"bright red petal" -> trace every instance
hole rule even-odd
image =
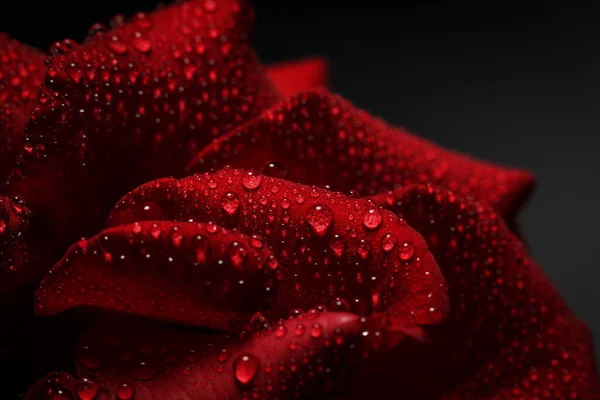
[[[569,310],[563,299],[528,255],[522,243],[518,241],[498,215],[491,209],[447,191],[422,186],[378,197],[377,202],[395,211],[424,236],[448,281],[452,308],[446,324],[430,335],[431,344],[416,352],[416,360],[410,369],[394,368],[389,365],[377,373],[380,380],[372,384],[383,392],[390,389],[390,382],[405,380],[414,384],[415,393],[428,394],[431,398],[492,400],[501,399],[600,399],[600,384],[593,360],[593,351],[589,331]],[[413,398],[410,391],[406,397]]]
[[[119,324],[100,323],[84,334],[76,352],[76,360],[79,379],[75,386],[72,380],[59,375],[65,392],[88,399],[96,398],[150,400],[220,400],[306,398],[325,398],[342,394],[356,368],[363,369],[369,358],[378,353],[364,345],[365,322],[356,315],[345,313],[312,312],[277,324],[261,332],[250,334],[243,340],[227,336],[206,334],[147,323],[124,322]],[[58,387],[55,379],[41,381],[27,400],[43,400],[33,395]]]
[[[267,162],[276,161],[285,167],[291,180],[306,184],[329,185],[346,192],[353,190],[363,194],[372,194],[392,189],[398,185],[408,185],[416,183],[432,183],[465,195],[471,195],[493,206],[505,216],[512,216],[532,189],[533,179],[529,173],[518,170],[496,166],[440,147],[426,140],[415,136],[399,128],[394,128],[362,111],[340,97],[332,95],[325,91],[314,91],[296,95],[280,104],[253,121],[216,140],[199,154],[187,170],[194,172],[201,172],[227,165],[243,168],[262,168]]]
[[[239,0],[193,0],[162,8],[151,14],[137,14],[132,21],[103,33],[101,28],[81,46],[69,40],[56,44],[47,71],[40,98],[26,127],[26,141],[22,171],[25,178],[12,180],[9,191],[26,198],[34,212],[44,218],[55,240],[70,242],[97,231],[111,206],[124,193],[145,181],[159,177],[182,174],[185,166],[194,155],[214,138],[257,115],[277,101],[279,95],[250,47],[248,39],[253,12]]]
[[[349,198],[340,194],[242,170],[227,169],[216,173],[193,176],[179,180],[163,179],[148,183],[136,189],[117,204],[108,222],[111,226],[149,219],[211,221],[225,227],[235,228],[248,235],[259,235],[270,247],[282,268],[283,279],[279,286],[277,306],[279,311],[287,312],[294,307],[311,307],[332,302],[342,307],[348,303],[354,312],[364,315],[375,311],[386,310],[397,318],[398,323],[436,324],[442,320],[447,309],[444,281],[422,238],[412,228],[392,214],[367,201]]]
[[[44,63],[47,56],[41,52],[12,39],[5,34],[0,32],[0,103],[5,103],[13,106],[27,116],[33,104],[38,99],[39,87],[42,82],[45,71]]]
[[[269,66],[268,73],[271,78],[284,96],[288,97],[300,92],[329,86],[328,69],[327,59],[318,57],[313,57],[295,61],[282,63]]]
[[[73,307],[85,305],[186,324],[233,329],[240,323],[248,320],[253,313],[266,307],[275,293],[278,272],[269,266],[273,259],[265,245],[260,240],[208,224],[158,221],[137,223],[109,229],[88,240],[83,240],[73,246],[65,256],[46,276],[37,293],[36,312],[41,315],[54,314]]]

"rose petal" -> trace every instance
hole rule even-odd
[[[41,271],[39,264],[43,264],[45,259],[38,250],[40,246],[33,240],[30,230],[30,223],[31,213],[21,198],[17,197],[11,198],[0,196],[0,295],[10,293],[37,278]]]
[[[594,363],[590,332],[569,310],[565,302],[540,269],[530,258],[521,242],[517,240],[494,210],[448,191],[419,186],[376,198],[377,204],[388,205],[424,236],[448,281],[452,306],[450,316],[444,325],[430,334],[431,343],[415,353],[416,360],[410,369],[392,368],[393,362],[378,372],[373,387],[384,393],[400,379],[414,384],[414,392],[427,398],[462,399],[596,399],[600,398],[600,385]],[[368,393],[374,395],[373,388],[367,388]],[[406,396],[416,395],[407,389]]]
[[[355,107],[349,102],[324,90],[299,94],[288,99],[249,123],[216,140],[202,151],[188,167],[189,172],[202,172],[227,165],[242,168],[260,168],[268,162],[276,161],[284,165],[291,180],[306,184],[333,185],[338,189],[346,192],[354,190],[364,194],[372,194],[392,189],[396,186],[417,183],[432,183],[465,195],[471,195],[493,206],[506,217],[514,215],[532,189],[533,179],[529,173],[514,169],[496,166],[440,147],[424,139],[414,136],[401,128],[395,128]]]
[[[76,381],[72,376],[65,372],[54,372],[47,375],[35,384],[24,396],[23,400],[66,400],[79,399],[75,396],[76,388]],[[81,400],[89,400],[84,398]]]
[[[419,324],[439,323],[447,310],[446,295],[444,281],[422,238],[411,228],[393,214],[362,200],[349,198],[341,194],[318,188],[305,186],[248,171],[226,169],[214,174],[197,175],[179,180],[163,179],[147,183],[136,189],[119,202],[109,217],[109,226],[149,219],[211,221],[222,226],[237,228],[246,235],[260,235],[270,247],[282,268],[283,281],[280,282],[277,305],[280,312],[295,307],[310,307],[342,297],[333,301],[341,307],[349,303],[354,312],[364,315],[379,310],[385,310],[394,315],[399,324],[414,320]]]
[[[362,336],[365,324],[358,316],[346,313],[316,313],[312,312],[277,324],[263,331],[250,334],[241,341],[237,338],[199,333],[150,323],[130,322],[97,324],[84,334],[78,346],[76,357],[78,376],[86,380],[86,384],[76,388],[88,390],[87,394],[97,396],[101,399],[171,400],[235,399],[258,398],[262,399],[297,398],[341,395],[347,386],[348,377],[378,353],[370,347],[365,347]],[[33,396],[26,400],[41,399]]]
[[[271,78],[284,96],[291,96],[299,92],[329,86],[328,69],[328,64],[326,59],[319,57],[312,57],[293,61],[289,61],[269,66],[268,73]]]
[[[45,70],[44,63],[47,57],[42,52],[21,43],[0,32],[0,103],[5,103],[13,106],[27,116],[33,104],[38,99],[39,87],[43,80]]]
[[[240,321],[246,321],[255,311],[263,309],[273,296],[277,279],[275,271],[267,265],[274,261],[267,247],[258,239],[211,225],[188,222],[172,222],[160,221],[138,223],[111,228],[88,240],[82,240],[71,248],[65,256],[45,277],[36,295],[36,311],[38,315],[51,315],[73,307],[85,305],[181,323],[231,329]]]
[[[26,128],[26,146],[22,168],[25,178],[12,180],[9,189],[27,199],[33,211],[45,218],[54,240],[66,245],[81,236],[96,233],[110,207],[125,192],[146,181],[157,177],[181,174],[192,156],[212,139],[257,115],[276,101],[279,95],[249,45],[248,37],[252,18],[251,9],[238,0],[195,0],[164,7],[151,14],[137,14],[130,23],[122,24],[107,32],[94,34],[81,46],[70,40],[54,45],[41,94]]]
[[[25,122],[23,114],[17,107],[9,104],[4,104],[0,101],[0,178],[2,181],[7,178],[16,164],[17,158],[22,148],[23,142],[23,133]]]

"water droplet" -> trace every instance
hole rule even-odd
[[[171,241],[175,247],[180,247],[183,239],[183,235],[177,227],[173,227],[170,235],[171,237]]]
[[[152,45],[151,41],[140,34],[138,33],[137,32],[132,40],[132,45],[138,52],[146,54],[150,52]]]
[[[79,348],[78,353],[78,359],[81,364],[85,367],[89,369],[97,369],[102,364],[103,360],[102,354],[94,348],[89,346],[84,345]]]
[[[273,162],[268,162],[261,170],[261,174],[271,177],[276,178],[282,179],[286,177],[287,172],[283,166],[279,163],[275,161],[271,161]]]
[[[232,242],[228,250],[228,256],[231,263],[237,270],[242,269],[246,264],[248,256],[248,253],[245,247],[241,243],[237,242]]]
[[[331,227],[333,220],[333,214],[331,210],[327,206],[323,205],[315,205],[310,208],[306,216],[306,220],[312,228],[313,231],[317,236],[322,237],[326,234],[328,229]]]
[[[79,400],[94,400],[98,394],[99,390],[99,384],[94,378],[90,377],[84,377],[78,381],[77,380],[76,387],[76,394]]]
[[[238,211],[240,203],[239,199],[235,193],[229,192],[222,196],[221,203],[222,208],[229,216],[234,215]]]
[[[367,229],[374,230],[378,228],[382,224],[383,218],[382,213],[377,209],[371,209],[366,212],[363,217],[363,224]]]
[[[381,246],[383,251],[387,252],[391,252],[394,248],[396,244],[397,241],[395,237],[390,234],[386,234],[381,240]]]
[[[295,328],[294,332],[297,337],[300,337],[304,335],[305,331],[305,326],[301,324],[298,324]]]
[[[124,55],[127,51],[127,46],[118,36],[114,35],[111,39],[108,45],[109,48],[115,53],[120,55]]]
[[[330,247],[334,253],[337,257],[342,257],[345,248],[345,244],[343,240],[340,236],[336,234],[336,236],[335,234],[330,242]]]
[[[303,204],[305,200],[305,198],[302,194],[298,194],[295,198],[295,201],[299,204]]]
[[[316,323],[311,327],[310,334],[312,338],[320,338],[322,335],[323,329],[321,325],[317,323]]]
[[[415,249],[414,245],[408,242],[402,242],[400,246],[398,252],[399,259],[406,262],[409,261],[413,258],[415,253]]]
[[[134,398],[135,394],[135,388],[133,384],[125,382],[123,382],[118,385],[116,389],[116,394],[118,399],[121,400],[130,400]]]
[[[250,190],[254,190],[258,188],[261,184],[262,182],[262,176],[250,171],[245,174],[242,179],[242,184],[246,189]]]
[[[229,359],[231,355],[228,349],[223,348],[219,353],[218,358],[219,362],[223,363],[225,362]]]
[[[336,297],[330,304],[329,309],[333,311],[349,311],[350,309],[350,304],[344,299],[340,297]]]
[[[287,333],[287,329],[284,325],[280,324],[275,328],[275,335],[277,338],[281,338],[285,337]]]
[[[350,190],[347,196],[350,198],[358,198],[360,197],[359,193],[355,190]]]
[[[250,320],[250,324],[253,330],[256,331],[260,331],[265,329],[269,327],[270,323],[267,317],[261,312],[257,312],[252,315],[252,316]]]
[[[238,356],[235,360],[233,365],[234,373],[235,378],[240,384],[245,385],[249,384],[256,376],[260,368],[260,359],[256,355],[249,353],[245,353]]]
[[[148,362],[140,361],[133,370],[131,374],[132,378],[139,381],[146,381],[151,380],[155,377],[158,372],[158,368],[154,365]]]

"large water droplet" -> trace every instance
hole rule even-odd
[[[378,228],[382,223],[383,219],[381,211],[377,209],[370,209],[364,214],[363,219],[363,224],[367,229],[374,230]]]
[[[229,215],[234,215],[238,211],[240,203],[239,199],[235,193],[229,192],[222,196],[221,203],[222,209]]]
[[[253,172],[250,171],[245,174],[244,175],[242,179],[242,184],[246,189],[251,190],[255,190],[261,185],[262,181],[262,176]]]
[[[90,377],[84,377],[78,381],[77,380],[76,387],[76,394],[79,400],[94,400],[98,394],[99,390],[99,384],[94,378]]]
[[[143,36],[139,33],[136,33],[133,39],[132,40],[132,45],[138,52],[146,54],[150,52],[152,45],[151,41]]]
[[[233,366],[234,374],[236,381],[243,385],[249,384],[256,376],[260,368],[260,359],[256,355],[249,353],[245,353],[239,355],[235,360]]]
[[[261,170],[261,174],[275,178],[281,178],[279,179],[285,178],[285,177],[287,173],[284,167],[279,163],[275,161],[271,161],[273,162],[268,162]]]
[[[331,210],[327,206],[323,205],[315,205],[310,208],[306,216],[306,220],[312,228],[313,231],[317,236],[322,237],[326,234],[328,229],[331,227],[333,220],[333,214]]]
[[[401,260],[406,262],[411,260],[414,257],[415,253],[415,249],[414,245],[408,242],[402,242],[398,250],[398,255],[400,259]]]
[[[122,400],[131,400],[134,398],[135,394],[135,388],[133,384],[131,383],[126,382],[122,382],[117,386],[116,391],[117,399]]]

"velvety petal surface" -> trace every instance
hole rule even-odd
[[[32,106],[38,98],[40,84],[42,83],[45,71],[44,63],[47,56],[38,50],[23,44],[18,41],[11,38],[5,33],[0,32],[0,103],[10,104],[20,110],[23,114],[27,115]]]
[[[533,181],[531,174],[515,169],[493,165],[441,147],[399,128],[395,128],[355,107],[347,100],[322,90],[297,94],[279,104],[258,118],[220,138],[200,152],[187,169],[191,172],[201,172],[229,165],[236,167],[259,169],[273,160],[284,166],[290,179],[301,183],[319,185],[333,185],[336,189],[347,192],[353,190],[363,194],[373,194],[416,183],[432,183],[463,195],[470,195],[493,206],[504,216],[512,217],[532,189]]]
[[[329,86],[328,65],[326,59],[319,57],[311,57],[294,61],[288,61],[269,66],[268,73],[271,78],[284,96],[288,97],[300,92]]]
[[[248,334],[241,339],[140,322],[99,323],[84,334],[76,352],[77,380],[63,373],[47,376],[33,388],[26,400],[46,400],[43,394],[60,392],[80,399],[125,400],[212,400],[306,398],[322,399],[343,396],[349,379],[356,372],[366,368],[368,360],[378,354],[371,345],[365,345],[364,337],[377,332],[368,330],[368,322],[353,314],[334,312],[318,312],[314,311],[277,323],[261,331]]]
[[[512,234],[498,214],[491,208],[448,191],[427,186],[416,186],[374,198],[376,202],[393,210],[424,236],[448,281],[452,311],[445,325],[430,331],[430,344],[414,351],[414,362],[405,361],[412,368],[396,368],[392,357],[386,367],[379,371],[372,388],[367,388],[368,394],[379,389],[383,394],[395,389],[394,382],[405,379],[413,385],[412,391],[405,391],[409,398],[478,399],[600,399],[600,385],[593,357],[592,339],[588,328],[573,315],[560,295],[528,254],[523,244]]]
[[[279,95],[249,45],[249,36],[253,15],[246,2],[235,0],[192,0],[160,8],[152,14],[137,13],[130,22],[117,21],[111,31],[100,25],[94,26],[88,39],[81,46],[69,39],[54,45],[41,90],[41,95],[26,126],[25,143],[20,178],[18,174],[11,180],[8,191],[26,198],[33,211],[40,216],[56,240],[75,241],[79,236],[95,234],[111,205],[123,194],[146,181],[157,177],[182,174],[184,167],[195,154],[213,139],[257,115],[276,101]]]
[[[266,308],[276,293],[277,270],[269,266],[274,260],[266,246],[260,240],[210,224],[158,221],[136,223],[108,229],[88,240],[82,240],[71,248],[59,263],[46,275],[37,292],[36,311],[38,315],[54,314],[76,306],[90,306],[186,324],[226,329],[237,329],[255,312]]]
[[[154,220],[213,222],[225,227],[239,229],[243,234],[260,236],[269,247],[281,267],[282,280],[279,285],[276,315],[296,307],[312,307],[321,304],[350,309],[354,312],[363,315],[384,310],[395,318],[398,324],[436,324],[442,321],[448,307],[444,280],[422,237],[391,212],[382,209],[371,202],[352,198],[324,189],[306,186],[249,171],[226,169],[216,173],[199,175],[181,179],[161,179],[142,185],[123,198],[112,211],[108,224],[115,226],[149,219]]]

